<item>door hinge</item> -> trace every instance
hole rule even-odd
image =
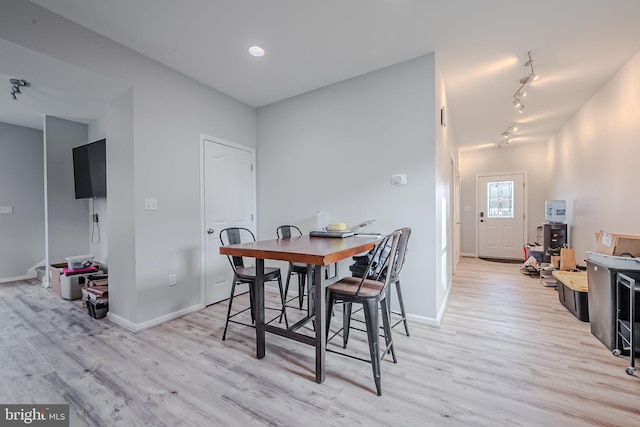
[[[255,215],[251,214],[251,219],[252,223],[254,220],[254,216]]]
[[[251,165],[251,171],[255,170],[254,169],[254,165],[252,163]]]

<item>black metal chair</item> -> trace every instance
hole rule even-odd
[[[407,318],[402,293],[400,281],[400,273],[405,262],[408,249],[408,243],[411,233],[411,228],[406,227],[396,230],[402,232],[398,246],[398,251],[397,268],[392,271],[393,275],[390,282],[391,283],[395,284],[395,288],[397,295],[400,310],[399,312],[391,310],[391,313],[401,316],[391,327],[394,327],[401,323],[403,323],[406,335],[410,336],[409,332]],[[389,303],[389,308],[391,308],[391,297]]]
[[[298,283],[298,295],[299,309],[302,309],[304,299],[307,273],[307,265],[302,263],[295,263],[290,262],[284,292],[284,299],[288,302],[287,297],[290,284],[291,276],[296,274]],[[291,225],[281,225],[276,230],[277,237],[280,239],[284,239],[293,237],[302,236],[302,232],[297,226]]]
[[[251,327],[254,327],[255,317],[254,306],[254,287],[256,276],[256,271],[255,267],[245,267],[243,257],[231,256],[227,255],[234,273],[231,289],[224,332],[222,340],[226,339],[229,322]],[[234,244],[238,244],[252,241],[256,241],[255,236],[249,229],[240,227],[230,227],[220,231],[220,241],[222,246],[226,246]],[[279,315],[267,322],[270,323],[276,319],[284,319],[286,327],[288,328],[288,322],[286,317],[285,304],[280,269],[265,266],[264,279],[265,283],[271,281],[277,281],[279,286],[279,290],[282,307],[280,308],[265,307],[265,309],[280,311]],[[247,284],[249,289],[250,306],[231,314],[233,301],[237,284]],[[248,324],[232,319],[246,311],[250,310],[252,324]]]
[[[400,281],[400,272],[404,264],[408,250],[408,241],[411,234],[411,229],[407,227],[395,230],[401,232],[398,248],[397,268],[393,273],[393,277],[391,277],[390,284],[395,284],[395,289],[397,294],[400,311],[391,310],[392,288],[389,291],[387,296],[389,313],[401,316],[391,326],[391,329],[403,322],[406,335],[410,337],[407,319],[402,293]],[[374,256],[377,246],[366,255],[353,257],[356,262],[350,268],[353,277],[363,277],[368,264]],[[343,346],[346,348],[348,341],[350,328],[361,330],[359,328],[351,326],[351,320],[361,322],[363,319],[351,316],[363,309],[361,308],[352,312],[351,304],[344,304],[343,311],[343,323],[350,326],[343,331]],[[382,271],[383,277],[386,272]]]
[[[380,360],[388,353],[392,354],[393,362],[397,363],[391,332],[390,317],[386,298],[393,271],[397,270],[398,248],[401,235],[401,231],[395,231],[384,238],[377,246],[374,254],[362,278],[354,277],[346,277],[327,287],[327,336],[329,336],[330,325],[332,317],[331,313],[335,302],[342,302],[346,305],[361,304],[363,307],[370,354],[370,360],[363,359],[344,353],[340,353],[327,349],[329,351],[371,363],[377,394],[381,396]],[[379,346],[379,313],[381,313],[386,346],[381,353]],[[342,331],[349,330],[348,319],[345,315]],[[381,281],[384,271],[386,271],[385,278]],[[379,305],[382,310],[377,310]]]

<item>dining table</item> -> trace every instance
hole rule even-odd
[[[324,274],[328,267],[352,256],[370,251],[380,239],[375,237],[360,237],[354,236],[342,238],[299,236],[287,238],[268,240],[263,240],[220,247],[220,254],[246,257],[255,259],[256,276],[254,294],[254,308],[256,339],[256,355],[258,359],[265,358],[266,332],[274,334],[307,344],[315,347],[315,381],[322,384],[326,376],[325,363],[326,340],[327,338],[325,304],[325,289],[327,285],[340,279],[336,269],[336,275]],[[307,275],[310,286],[308,297],[313,300],[309,311],[305,317],[287,328],[265,323],[264,260],[275,260],[307,264]],[[297,332],[301,327],[311,321],[314,321],[314,336]]]

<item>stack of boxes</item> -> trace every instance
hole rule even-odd
[[[63,298],[69,300],[74,300],[82,298],[83,307],[87,309],[88,314],[97,319],[105,317],[108,311],[108,276],[103,274],[98,263],[93,262],[93,256],[89,255],[82,255],[80,256],[66,257],[67,263],[52,264],[50,268],[50,284],[53,291]]]
[[[101,273],[99,264],[93,262],[93,256],[89,255],[70,257],[65,258],[68,262],[50,265],[50,283],[52,290],[64,299],[71,300],[81,298],[82,294],[82,288],[85,284],[88,276]]]
[[[83,306],[87,309],[87,313],[92,317],[98,319],[105,317],[108,311],[108,275],[93,275],[89,276],[88,285],[82,288]]]

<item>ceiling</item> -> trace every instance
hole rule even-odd
[[[508,126],[519,122],[512,144],[545,142],[609,79],[640,49],[640,0],[538,0],[534,2],[494,0],[183,0],[179,2],[148,0],[33,0],[33,2],[250,105],[258,107],[419,56],[434,52],[445,81],[448,100],[448,125],[462,148],[495,146]],[[522,65],[532,53],[535,70],[541,79],[529,85],[524,114],[517,114],[512,103],[521,78],[530,71]],[[252,58],[246,51],[254,43],[267,50],[263,58]],[[4,97],[0,97],[0,118],[3,112]]]

